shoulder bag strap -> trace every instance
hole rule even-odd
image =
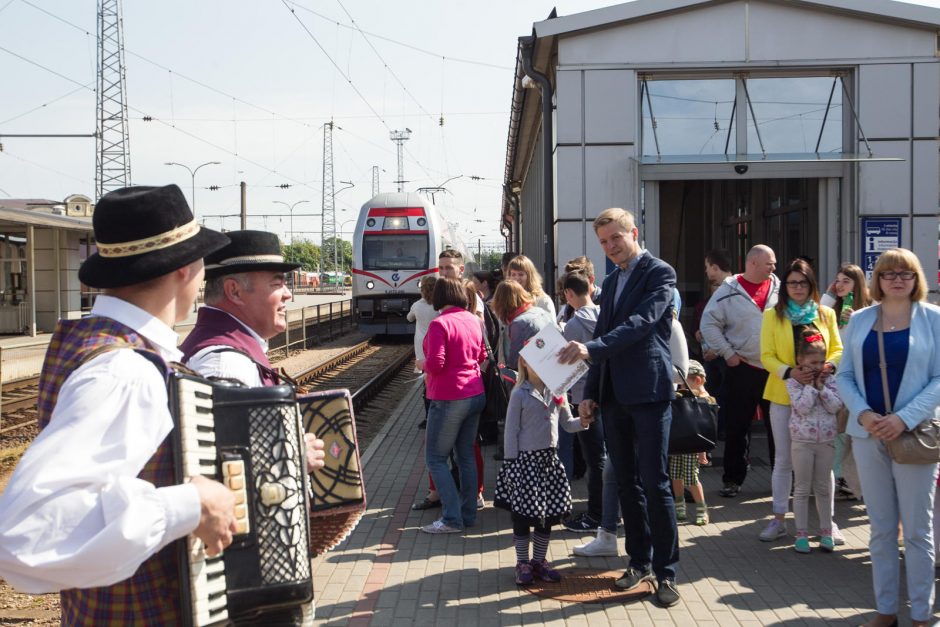
[[[886,371],[887,370],[884,346],[882,316],[882,308],[879,304],[876,322],[877,336],[879,355],[879,366],[881,377],[886,413],[888,414],[892,413],[892,405]]]

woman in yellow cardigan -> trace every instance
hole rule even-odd
[[[760,540],[769,542],[785,537],[787,533],[785,518],[788,509],[792,478],[791,442],[789,429],[790,405],[785,380],[791,377],[804,384],[810,384],[816,373],[797,367],[795,357],[795,343],[804,329],[811,325],[822,335],[827,348],[826,363],[822,371],[828,376],[833,374],[842,354],[842,345],[837,323],[837,317],[831,308],[818,304],[820,297],[815,275],[810,265],[802,259],[796,259],[787,267],[775,309],[765,311],[761,328],[761,363],[769,373],[763,396],[770,401],[770,422],[775,448],[775,457],[772,475],[773,517],[760,536]],[[844,544],[844,537],[833,523],[832,536],[836,544]],[[821,527],[828,526],[820,520]]]

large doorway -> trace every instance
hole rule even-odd
[[[659,182],[660,239],[660,256],[676,269],[683,304],[682,321],[686,329],[695,330],[695,306],[710,295],[703,269],[703,261],[706,251],[717,248],[725,249],[730,254],[733,272],[743,272],[746,253],[755,244],[766,244],[775,251],[779,272],[790,261],[800,255],[812,259],[814,268],[818,271],[815,259],[819,252],[818,229],[819,222],[818,179],[795,179],[704,180],[664,181]]]

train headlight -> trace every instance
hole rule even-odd
[[[407,217],[385,217],[383,228],[386,230],[408,230],[408,221]]]
[[[368,280],[366,284],[367,289],[373,289],[375,284],[374,283],[372,280]]]

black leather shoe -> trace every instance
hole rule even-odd
[[[675,581],[668,579],[663,579],[658,582],[656,593],[657,600],[662,607],[667,608],[671,607],[679,603],[680,596],[676,586]]]
[[[641,571],[632,567],[627,569],[621,577],[615,581],[615,586],[619,589],[627,591],[632,590],[644,583],[654,581],[652,573],[648,571]]]
[[[737,496],[740,491],[740,485],[732,482],[726,482],[723,487],[719,492],[719,495],[723,497],[733,497]]]

